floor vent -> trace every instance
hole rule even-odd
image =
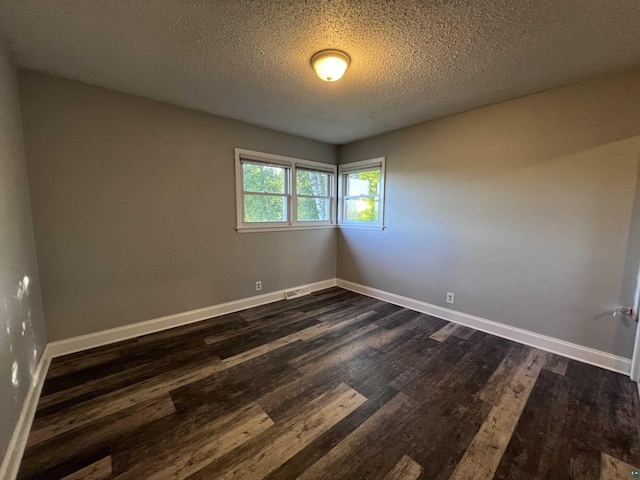
[[[287,300],[292,298],[296,298],[302,296],[307,295],[311,293],[311,291],[309,287],[301,287],[301,288],[285,291],[285,296]]]

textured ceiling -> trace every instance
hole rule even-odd
[[[385,0],[356,1],[326,0],[237,0],[233,1],[191,0],[0,0],[0,32],[22,66],[117,90],[196,109],[335,144],[344,143],[413,124],[563,85],[593,75],[640,65],[640,0],[450,0],[417,1]],[[353,61],[342,80],[334,83],[321,82],[308,63],[313,53],[326,47],[347,50]]]

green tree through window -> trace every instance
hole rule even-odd
[[[377,169],[367,170],[350,173],[346,174],[347,190],[345,200],[345,216],[347,221],[375,222],[379,221],[379,213],[380,187],[381,171],[378,167]]]
[[[336,179],[337,167],[334,165],[241,149],[235,149],[237,228],[238,233],[324,227],[334,226],[336,222]]]
[[[330,176],[328,173],[304,169],[298,169],[296,172],[297,206],[297,217],[298,221],[324,221],[329,220],[329,214]]]
[[[283,167],[244,162],[243,166],[244,210],[244,222],[282,222],[287,221],[287,209],[286,182],[287,168]],[[248,192],[255,192],[255,194],[247,193]]]

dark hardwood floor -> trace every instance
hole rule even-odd
[[[49,371],[19,475],[20,479],[130,479],[397,479],[632,479],[632,465],[640,466],[640,409],[637,387],[627,377],[343,290],[334,288],[296,299],[275,303],[54,360]]]

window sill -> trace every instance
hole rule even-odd
[[[378,231],[382,231],[386,229],[388,227],[377,225],[349,225],[341,224],[337,226],[341,229],[367,230]]]
[[[307,230],[324,229],[330,229],[338,227],[334,224],[325,224],[323,225],[298,225],[279,227],[242,227],[236,228],[237,233],[253,233],[270,232],[293,231]]]

